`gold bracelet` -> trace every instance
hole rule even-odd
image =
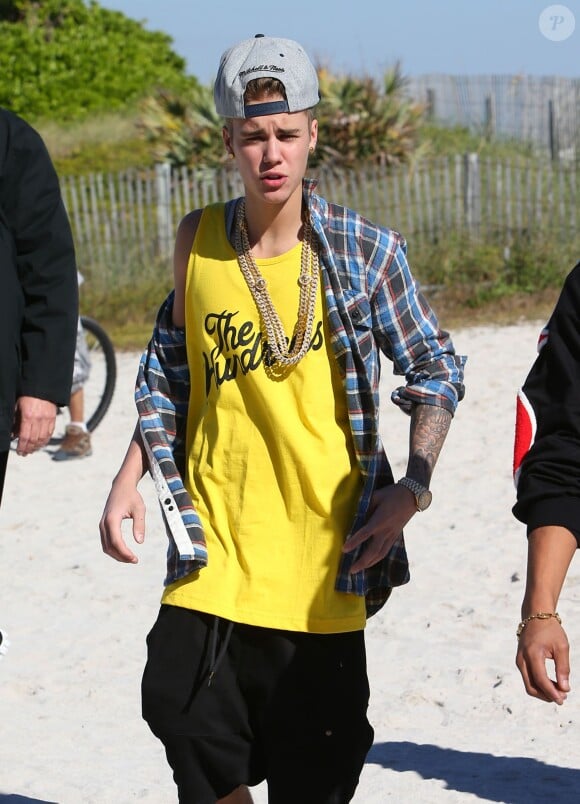
[[[552,613],[548,612],[541,612],[530,615],[522,620],[519,624],[517,629],[516,636],[519,639],[527,623],[534,619],[538,619],[542,620],[546,619],[555,618],[560,625],[562,623],[560,615],[556,612]]]

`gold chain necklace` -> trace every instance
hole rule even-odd
[[[318,287],[319,265],[317,245],[309,219],[304,223],[303,243],[301,253],[301,266],[298,281],[300,287],[297,319],[292,338],[288,341],[282,323],[267,289],[267,282],[261,274],[250,249],[245,214],[245,203],[243,198],[238,205],[236,213],[234,243],[239,265],[259,312],[265,332],[268,346],[274,362],[285,367],[292,366],[299,362],[309,349],[312,333]]]

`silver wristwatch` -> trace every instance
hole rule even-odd
[[[430,505],[432,501],[432,494],[430,490],[414,479],[405,476],[396,483],[403,486],[412,492],[415,498],[416,509],[420,512],[425,511]]]

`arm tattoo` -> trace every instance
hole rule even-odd
[[[448,432],[452,418],[451,413],[442,407],[423,404],[414,405],[411,416],[410,437],[410,449],[407,475],[413,478],[428,487],[433,470]]]

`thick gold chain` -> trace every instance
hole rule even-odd
[[[234,242],[239,266],[258,309],[270,352],[274,362],[286,367],[294,365],[301,360],[308,350],[311,341],[318,288],[319,270],[318,252],[316,242],[309,219],[304,224],[300,274],[298,279],[299,287],[299,299],[297,319],[291,340],[287,338],[281,321],[268,291],[267,282],[261,274],[250,249],[245,214],[245,203],[243,198],[237,206]]]

